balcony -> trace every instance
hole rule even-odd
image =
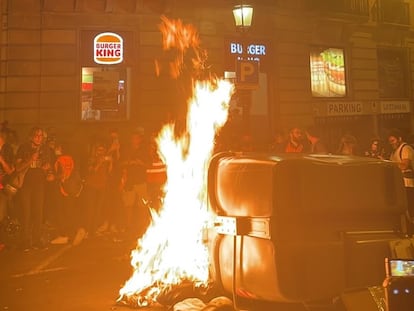
[[[331,19],[338,19],[346,21],[348,20],[353,21],[368,21],[369,17],[369,0],[306,0],[308,10],[321,13],[324,18]]]
[[[410,22],[409,3],[404,2],[401,0],[378,0],[373,7],[374,15],[378,23],[385,25],[394,25],[404,27],[410,27]]]

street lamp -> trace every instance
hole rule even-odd
[[[247,32],[250,28],[252,24],[253,10],[253,6],[243,3],[243,0],[241,0],[240,4],[233,7],[233,14],[236,28],[243,34],[241,35],[242,43],[241,60],[247,60]],[[244,89],[239,85],[238,87],[236,84],[236,88],[238,96],[239,104],[242,108],[242,124],[244,133],[250,135],[250,111],[252,103],[252,92],[248,89]]]
[[[234,6],[233,10],[233,14],[236,27],[242,31],[246,31],[247,30],[251,27],[253,14],[253,8],[251,5],[243,4],[243,2],[239,5]]]

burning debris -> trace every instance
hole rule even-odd
[[[196,28],[190,24],[183,24],[181,20],[171,20],[164,16],[161,17],[162,22],[159,27],[160,30],[163,36],[163,51],[175,51],[175,56],[169,63],[169,71],[171,76],[176,79],[181,75],[185,64],[185,54],[192,51],[191,66],[194,72],[194,75],[200,75],[206,68],[207,52],[203,49],[200,48],[200,40]],[[155,68],[157,76],[160,76],[161,66],[159,62],[155,60]]]
[[[138,240],[136,249],[131,252],[131,264],[134,270],[131,277],[120,290],[119,302],[135,307],[143,307],[161,304],[170,306],[187,297],[201,297],[211,299],[212,283],[208,232],[213,226],[213,213],[209,210],[207,202],[207,172],[208,164],[213,152],[215,135],[227,121],[229,102],[235,87],[230,82],[219,79],[212,79],[201,81],[194,81],[193,96],[189,101],[186,126],[182,134],[178,137],[173,123],[165,125],[157,137],[158,152],[167,167],[167,181],[164,187],[164,196],[162,205],[159,211],[151,210],[152,221],[143,237]],[[198,36],[193,28],[176,21],[170,21],[163,16],[162,31],[164,35],[164,48],[177,48],[179,56],[174,64],[173,76],[180,73],[179,69],[183,64],[182,59],[186,50],[191,47],[197,57],[192,61],[198,71],[204,61],[202,56],[207,54],[200,52]],[[185,310],[179,306],[173,310]]]
[[[225,297],[217,297],[210,300],[207,304],[197,298],[189,298],[182,301],[174,305],[173,311],[205,311],[230,311],[234,310],[232,302],[229,298]]]
[[[157,297],[157,301],[147,305],[143,299],[148,293],[149,288],[138,293],[125,298],[119,303],[132,307],[137,308],[149,306],[154,307],[158,306],[161,307],[169,306],[169,310],[191,310],[193,311],[198,310],[202,305],[201,311],[208,305],[211,310],[212,306],[215,306],[216,310],[233,310],[232,306],[232,302],[229,298],[221,296],[221,293],[213,287],[208,287],[208,288],[201,286],[192,282],[183,280],[180,284],[172,285],[162,289]],[[232,309],[228,309],[230,305]]]

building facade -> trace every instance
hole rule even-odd
[[[239,72],[240,51],[247,51],[249,57],[259,63],[257,77],[252,86],[244,87],[242,82],[237,84],[236,106],[248,121],[242,129],[253,133],[257,140],[266,143],[277,129],[297,126],[318,125],[332,149],[343,133],[350,132],[364,143],[374,136],[384,136],[388,128],[399,127],[409,133],[413,132],[413,112],[414,34],[410,18],[413,14],[414,2],[405,0],[258,0],[249,2],[254,8],[253,24],[248,32],[240,33],[235,28],[231,9],[239,1],[118,0],[2,0],[0,22],[0,120],[7,121],[19,131],[24,131],[36,124],[55,128],[63,134],[81,138],[103,129],[116,128],[122,131],[140,125],[152,132],[158,130],[167,120],[184,118],[186,102],[189,95],[190,72],[186,72],[177,80],[164,73],[157,74],[157,67],[166,66],[173,53],[163,50],[160,26],[162,16],[194,25],[198,32],[202,46],[208,53],[209,71],[219,76],[229,75],[237,80]],[[112,53],[112,63],[98,61],[106,53]],[[108,50],[96,51],[97,43]],[[122,50],[122,59],[117,58],[117,48]],[[109,39],[101,35],[108,33]]]

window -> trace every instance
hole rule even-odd
[[[117,121],[127,121],[130,117],[131,105],[133,94],[131,83],[131,78],[136,59],[136,52],[134,49],[134,39],[133,32],[123,31],[116,31],[82,30],[80,41],[80,59],[81,65],[80,72],[81,76],[80,97],[80,120],[86,122]]]
[[[377,53],[378,61],[379,94],[380,98],[407,98],[408,96],[407,70],[405,68],[409,67],[406,50],[390,49],[382,48],[384,49],[378,49]]]
[[[81,97],[81,120],[86,121],[116,121],[127,120],[129,117],[129,106],[128,83],[130,72],[130,68],[106,67],[82,67],[82,74]]]
[[[339,48],[330,48],[312,47],[310,54],[311,91],[313,97],[346,97],[346,78],[345,65],[344,50]]]

